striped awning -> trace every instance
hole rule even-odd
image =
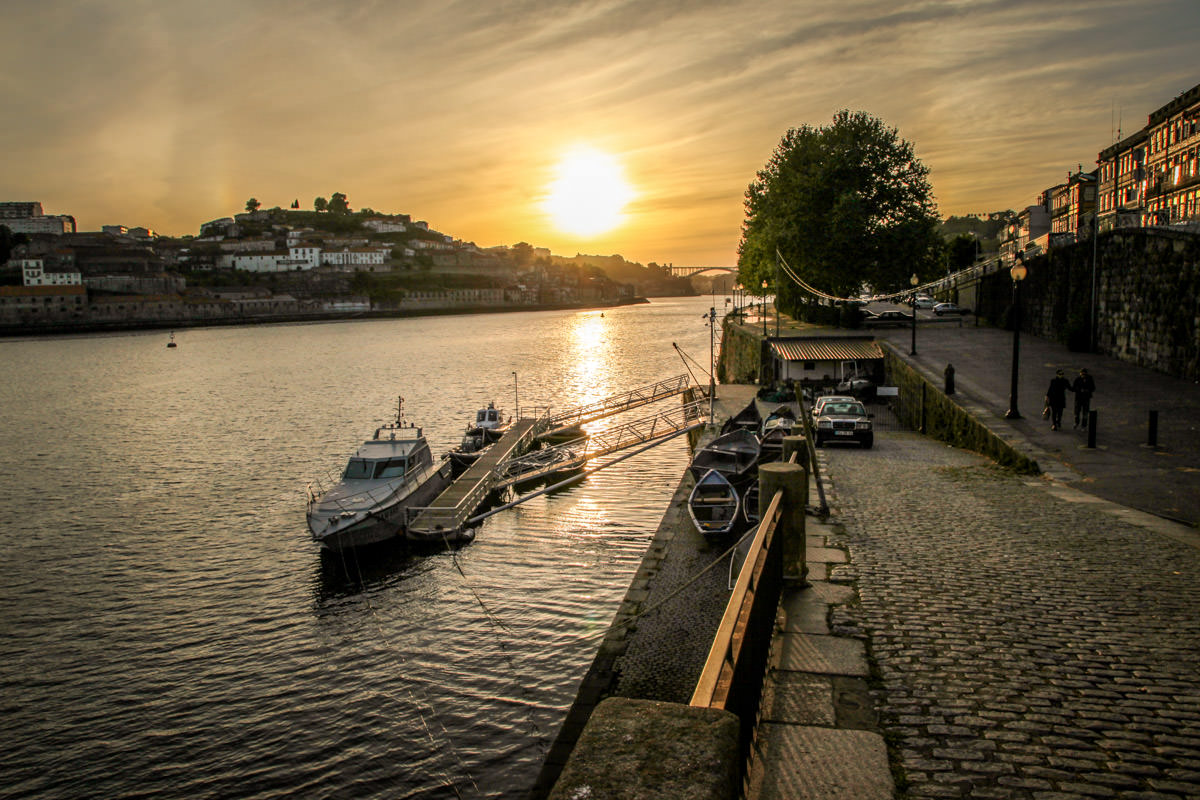
[[[771,348],[774,356],[786,361],[833,361],[883,359],[883,354],[876,340],[865,338],[817,338],[776,340],[771,342]]]

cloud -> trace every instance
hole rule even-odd
[[[558,153],[581,142],[615,154],[640,192],[628,225],[593,246],[640,260],[730,264],[735,255],[745,188],[788,127],[826,124],[839,108],[864,109],[899,129],[929,167],[944,214],[1020,206],[1111,142],[1117,115],[1127,133],[1141,126],[1147,113],[1197,82],[1192,53],[1200,9],[1192,0],[1154,0],[1132,5],[1114,0],[903,2],[892,0],[702,2],[682,4],[668,0],[387,2],[280,0],[105,4],[88,0],[11,0],[0,9],[0,101],[7,110],[0,145],[7,157],[0,192],[7,199],[40,199],[52,211],[75,214],[85,229],[116,221],[188,234],[203,221],[237,211],[252,194],[271,207],[343,190],[355,205],[414,214],[453,234],[488,244],[557,237],[536,206]]]

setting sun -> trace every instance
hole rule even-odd
[[[608,154],[588,149],[579,149],[566,154],[556,168],[556,177],[549,187],[545,204],[546,210],[560,230],[576,235],[585,236],[603,233],[617,227],[622,221],[624,207],[634,195],[623,176],[623,170],[615,158]]]

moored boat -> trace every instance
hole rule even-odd
[[[504,420],[502,410],[495,408],[494,402],[489,402],[488,406],[477,411],[474,423],[468,425],[459,447],[445,455],[453,464],[455,475],[460,474],[476,461],[484,449],[501,438],[511,422]]]
[[[450,484],[452,471],[449,463],[436,464],[421,428],[404,421],[403,398],[399,398],[396,421],[379,427],[371,438],[363,443],[351,457],[339,481],[319,495],[310,485],[307,518],[312,537],[324,548],[339,551],[389,540],[403,536],[408,506],[426,506]]]
[[[799,427],[795,411],[788,405],[780,405],[769,413],[761,425],[761,460],[765,462],[778,460],[782,456],[783,438],[794,434]]]
[[[753,478],[759,459],[761,446],[758,437],[751,431],[744,429],[737,429],[716,438],[696,452],[689,467],[694,477],[699,481],[708,470],[715,470],[723,474],[732,484],[741,485]]]
[[[711,468],[696,484],[691,493],[689,500],[689,511],[693,522],[698,531],[706,535],[718,535],[727,533],[733,530],[738,521],[740,502],[737,490],[723,474]]]

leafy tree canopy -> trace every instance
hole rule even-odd
[[[317,212],[325,212],[328,208],[328,199],[319,196],[314,199],[314,210]]]
[[[329,212],[335,214],[344,214],[349,213],[350,209],[348,203],[346,195],[339,192],[334,192],[330,198],[327,207]]]
[[[253,212],[258,210],[262,205],[260,201],[253,197],[252,197],[247,200],[245,207],[246,212]]]
[[[939,274],[944,257],[944,243],[938,231],[939,220],[926,168],[916,157],[913,146],[898,136],[898,131],[865,112],[838,111],[830,125],[820,128],[805,126],[788,130],[745,194],[746,217],[739,249],[739,279],[751,292],[760,292],[763,279],[776,291],[776,248],[800,278],[821,291],[844,297],[854,296],[865,283],[878,291],[905,289],[913,272],[923,279]],[[808,296],[784,275],[780,294],[783,308],[793,308]]]

